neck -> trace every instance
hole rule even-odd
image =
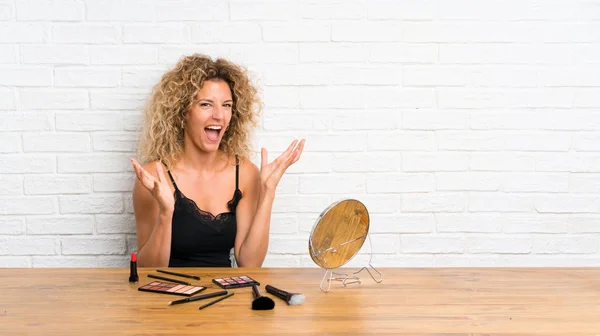
[[[206,174],[206,173],[211,174],[223,169],[223,153],[219,151],[213,152],[206,152],[197,147],[190,141],[185,141],[183,154],[178,164],[179,167],[184,170],[192,170],[196,172]]]

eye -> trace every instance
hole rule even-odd
[[[232,104],[231,103],[227,103],[223,105],[226,107],[231,108],[232,106]]]
[[[210,103],[202,102],[200,102],[200,106],[202,107],[206,107],[210,106]]]

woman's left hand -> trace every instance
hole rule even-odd
[[[274,192],[281,178],[289,166],[298,161],[302,153],[305,141],[303,138],[299,143],[298,140],[294,140],[285,152],[284,152],[272,162],[268,164],[268,154],[265,148],[261,148],[261,164],[260,177],[261,183],[265,191],[270,191]]]

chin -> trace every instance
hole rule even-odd
[[[215,140],[211,140],[203,134],[195,134],[195,136],[188,136],[187,138],[190,144],[198,150],[208,153],[216,152],[221,148],[222,136]]]
[[[209,153],[216,152],[218,151],[220,147],[220,143],[218,144],[203,144],[199,146],[196,147],[198,147],[202,150]]]
[[[198,148],[206,152],[216,152],[219,150],[221,143],[221,139],[220,139],[216,142],[211,141],[207,139],[199,139],[200,141],[196,144]]]

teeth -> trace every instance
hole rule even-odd
[[[215,130],[221,130],[221,126],[208,126],[207,128]]]

